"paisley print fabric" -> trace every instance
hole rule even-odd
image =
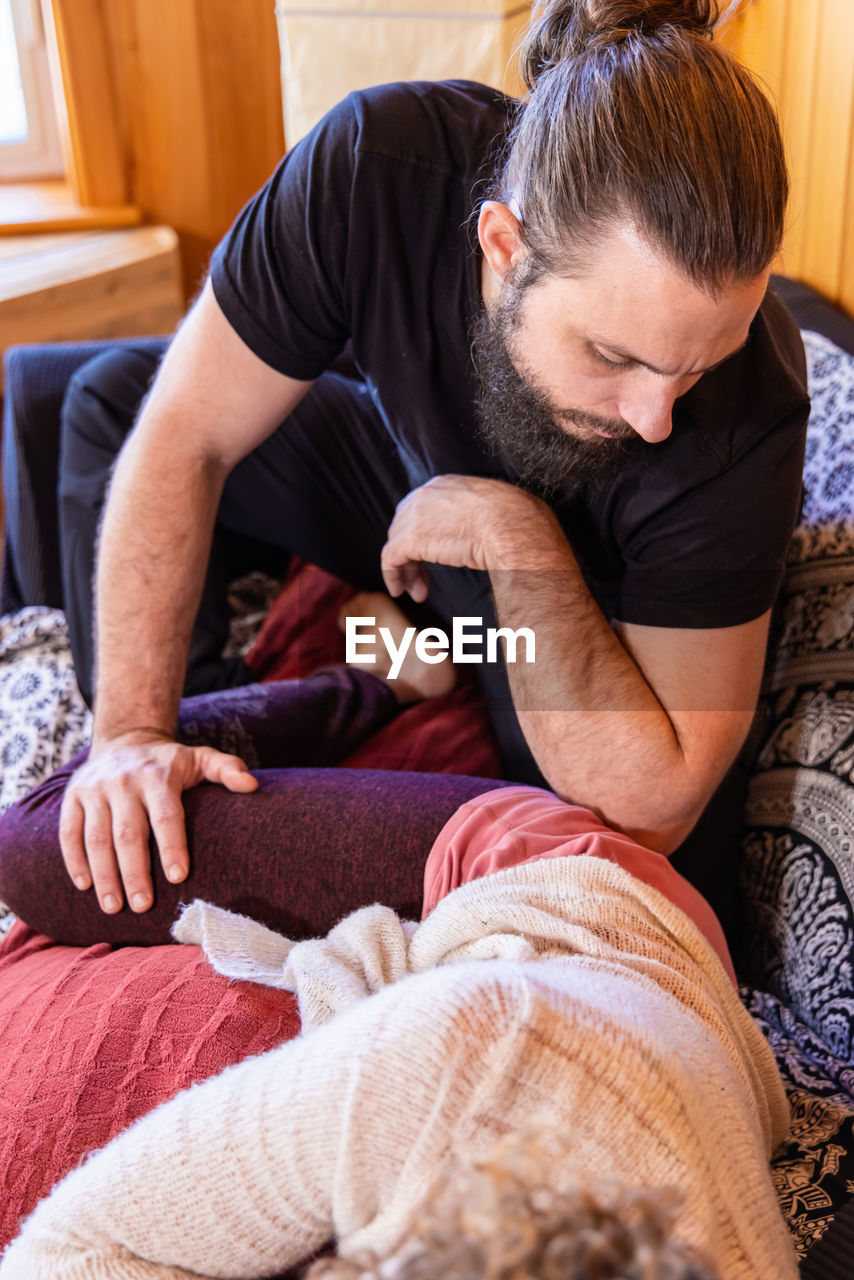
[[[91,730],[91,715],[80,694],[74,672],[64,615],[60,611],[39,607],[31,607],[0,618],[0,800],[0,811],[4,811],[50,774],[63,765],[88,743]]]
[[[838,1056],[779,1000],[768,993],[742,987],[742,999],[768,1039],[783,1077],[792,1112],[792,1129],[788,1141],[774,1154],[772,1174],[781,1204],[799,1255],[806,1258],[811,1246],[826,1232],[839,1208],[854,1195],[854,1067],[844,1058]]]
[[[854,359],[817,334],[805,334],[813,408],[808,434],[803,514],[790,548],[789,568],[778,608],[754,736],[756,763],[748,795],[742,885],[747,906],[745,974],[755,986],[775,994],[844,1061],[854,1058]]]

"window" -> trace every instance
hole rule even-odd
[[[39,0],[0,0],[0,179],[6,180],[58,176],[63,172],[56,116],[52,97],[43,25]]]

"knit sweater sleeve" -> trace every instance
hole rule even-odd
[[[256,1277],[273,1275],[298,1262],[331,1237],[354,1237],[386,1215],[393,1233],[396,1210],[407,1216],[412,1207],[413,1185],[400,1173],[414,1147],[419,1150],[415,1182],[433,1175],[467,1100],[460,1056],[470,1053],[472,1031],[481,1061],[487,1041],[512,1032],[492,1001],[474,1001],[481,1013],[470,1016],[471,986],[438,992],[431,974],[390,987],[308,1036],[240,1064],[181,1093],[140,1120],[66,1177],[36,1209],[0,1262],[0,1280],[183,1280],[190,1277]]]
[[[319,1162],[310,1149],[319,1087],[327,1091],[330,1108],[341,1084],[340,1058],[333,1052],[324,1057],[319,1039],[296,1041],[240,1064],[180,1094],[134,1124],[68,1176],[35,1211],[0,1262],[1,1280],[150,1280],[177,1280],[188,1276],[269,1275],[306,1256],[332,1234],[328,1196],[319,1195]]]

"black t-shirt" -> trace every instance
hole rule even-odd
[[[514,478],[512,469],[484,451],[476,437],[468,321],[479,310],[481,261],[471,217],[483,197],[516,104],[498,92],[471,81],[397,83],[350,95],[293,148],[258,195],[245,207],[212,259],[211,278],[217,301],[235,331],[260,358],[283,374],[306,381],[319,377],[348,342],[414,487],[440,473],[467,473]],[[786,547],[798,512],[808,403],[803,349],[796,326],[778,299],[768,293],[753,324],[748,345],[676,402],[672,435],[626,468],[608,490],[552,502],[595,596],[608,616],[640,624],[681,627],[716,627],[746,622],[770,608],[782,577]]]

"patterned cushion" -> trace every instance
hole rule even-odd
[[[792,1129],[787,1141],[774,1153],[771,1170],[783,1214],[789,1226],[798,1256],[808,1257],[813,1245],[827,1232],[837,1214],[854,1193],[854,1069],[833,1055],[824,1043],[784,1005],[768,993],[742,987],[743,1000],[770,1043],[783,1079],[792,1112]]]
[[[0,618],[0,802],[1,813],[49,775],[69,761],[90,740],[91,716],[81,696],[75,678],[64,613],[45,607],[29,607]]]
[[[841,1058],[850,1062],[854,1053],[854,622],[854,358],[815,333],[805,334],[813,409],[808,433],[804,510],[790,549],[788,574],[778,606],[762,698],[754,727],[756,766],[748,794],[743,872],[746,901],[745,974],[751,983],[775,994]]]

